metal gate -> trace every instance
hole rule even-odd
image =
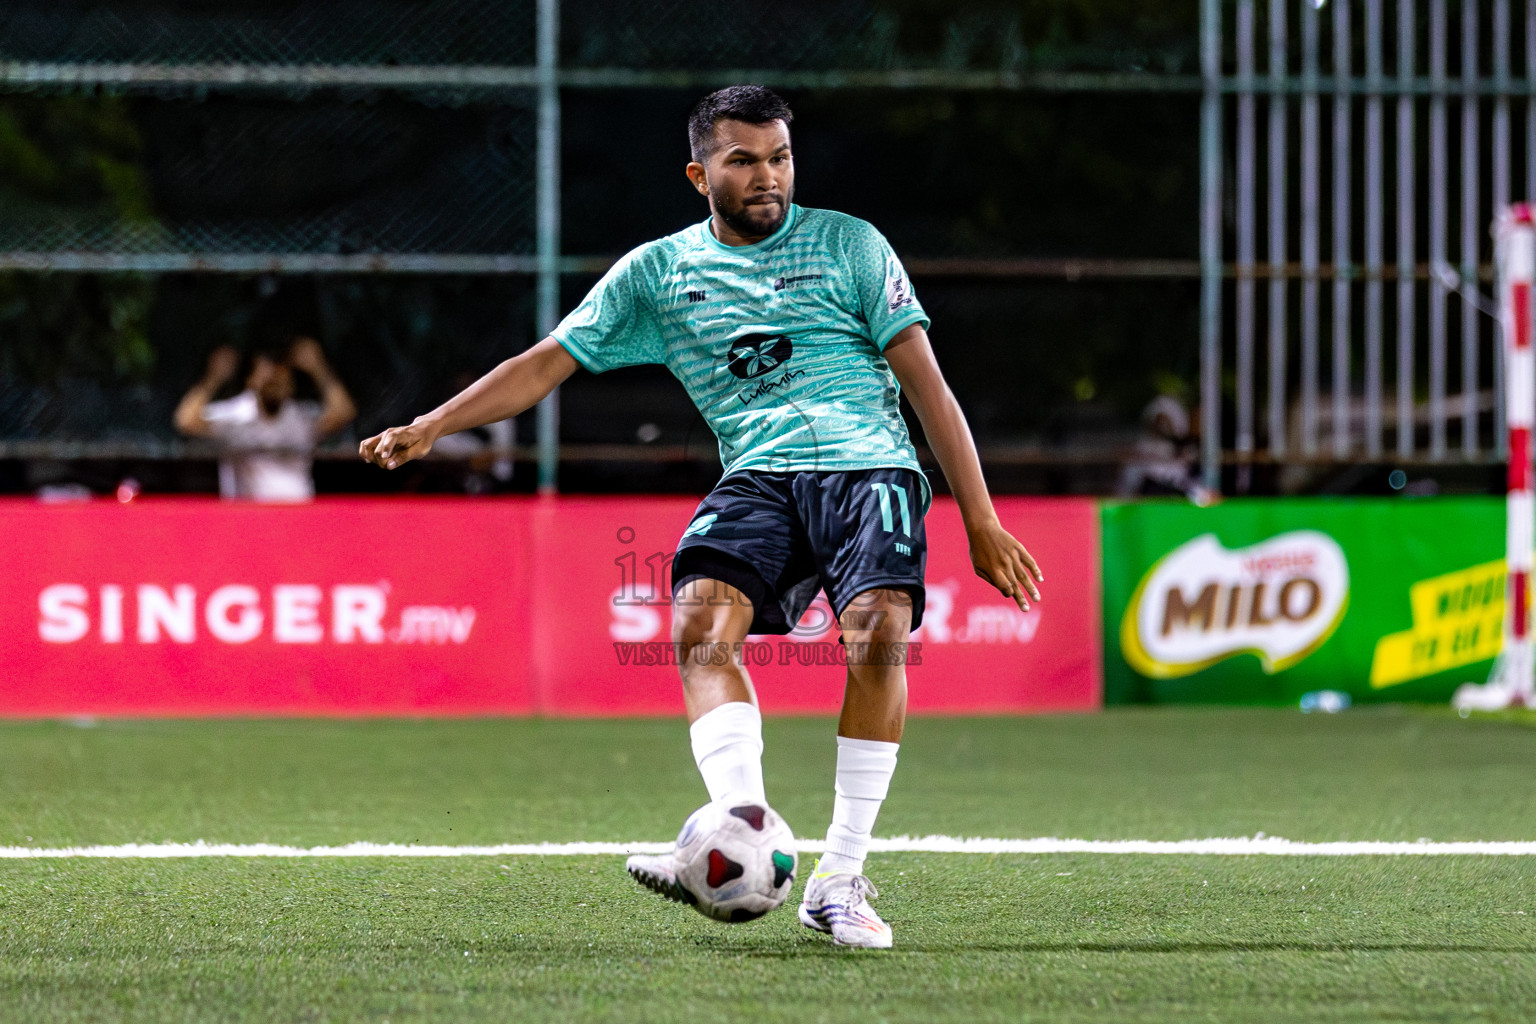
[[[1255,464],[1488,463],[1503,459],[1502,364],[1486,292],[1491,278],[1493,215],[1512,198],[1536,195],[1536,102],[1536,0],[1526,3],[1518,55],[1524,75],[1515,78],[1516,25],[1510,0],[1268,0],[1202,0],[1202,406],[1207,414],[1201,462],[1208,484],[1217,485],[1223,464],[1236,465],[1239,490]]]

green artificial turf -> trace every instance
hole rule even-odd
[[[798,926],[790,908],[747,926],[721,926],[635,888],[616,857],[296,860],[0,860],[0,1020],[605,1021],[1520,1021],[1536,1014],[1536,858],[996,856],[903,853],[876,856],[870,866],[898,944],[890,953],[840,950]],[[197,840],[315,845],[362,840],[450,844],[666,838],[703,797],[680,721],[233,721],[0,724],[0,845],[51,846]],[[1444,711],[1380,707],[1325,718],[1276,709],[1136,709],[1073,717],[914,720],[879,833],[1178,839],[1263,832],[1295,839],[1536,839],[1536,730],[1527,716],[1461,720]],[[771,799],[804,836],[821,833],[830,806],[831,722],[770,718],[766,763]]]

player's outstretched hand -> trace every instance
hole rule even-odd
[[[431,450],[435,435],[430,429],[418,422],[407,426],[390,428],[360,443],[359,454],[364,460],[386,469],[393,469],[424,456]]]
[[[976,574],[1017,603],[1021,611],[1029,611],[1029,599],[1040,600],[1040,593],[1037,584],[1043,582],[1043,576],[1035,560],[1023,545],[1003,528],[999,523],[993,522],[970,533],[970,553]]]

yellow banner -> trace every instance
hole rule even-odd
[[[1501,559],[1417,582],[1410,587],[1412,629],[1383,637],[1376,645],[1370,675],[1370,684],[1379,689],[1494,658],[1501,650],[1505,599],[1505,562]]]

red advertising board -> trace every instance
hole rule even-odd
[[[561,498],[496,500],[327,500],[304,506],[258,506],[175,499],[45,506],[28,501],[0,502],[7,570],[0,578],[1,714],[668,714],[681,712],[680,683],[670,657],[669,555],[697,505],[691,498]],[[1098,707],[1102,689],[1097,514],[1090,501],[1002,499],[999,514],[1039,558],[1047,575],[1046,599],[1024,616],[972,574],[956,509],[943,499],[929,513],[928,609],[908,670],[914,712],[1074,710]],[[790,637],[753,638],[746,653],[766,712],[823,712],[838,708],[843,674],[835,624],[820,598]]]
[[[529,630],[527,557],[516,541],[525,517],[519,506],[506,504],[332,502],[286,507],[150,500],[122,506],[108,502],[54,506],[18,502],[0,505],[8,569],[0,583],[0,644],[7,670],[0,686],[0,714],[441,713],[532,710],[530,671],[520,649]]]

